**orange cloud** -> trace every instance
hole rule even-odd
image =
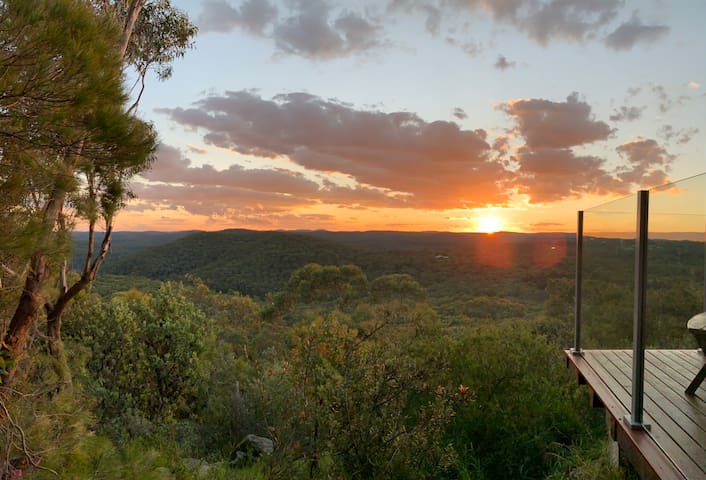
[[[531,203],[554,202],[586,194],[627,194],[635,184],[657,185],[666,181],[669,164],[674,157],[669,155],[653,141],[618,147],[617,151],[627,160],[626,164],[610,170],[606,167],[606,160],[597,156],[575,155],[573,148],[609,139],[614,131],[608,124],[593,117],[591,107],[574,93],[563,102],[557,102],[541,99],[528,99],[512,100],[499,107],[516,121],[515,133],[525,139],[525,144],[511,157],[517,166],[516,188],[519,193],[527,195]],[[638,159],[639,154],[652,154],[648,159]]]
[[[620,155],[629,161],[629,166],[621,168],[619,176],[624,182],[640,184],[651,186],[660,185],[667,182],[668,178],[666,172],[669,170],[671,162],[677,157],[668,153],[664,147],[659,146],[655,140],[651,139],[639,139],[632,142],[627,142],[617,147],[616,150]]]
[[[517,123],[516,131],[525,138],[527,146],[532,149],[540,149],[545,148],[558,149],[567,148],[606,139],[614,132],[605,122],[593,120],[591,113],[591,107],[585,102],[579,101],[577,93],[573,93],[563,102],[555,102],[543,99],[528,99],[512,100],[499,107],[512,117]]]
[[[367,185],[387,191],[407,193],[409,204],[419,208],[445,209],[469,205],[482,206],[489,203],[502,203],[508,200],[507,184],[513,176],[512,172],[490,158],[491,149],[484,130],[463,130],[454,122],[442,121],[426,122],[413,113],[403,112],[387,113],[354,109],[349,105],[303,93],[280,95],[271,100],[265,100],[250,92],[240,91],[206,98],[196,103],[193,108],[161,109],[176,122],[189,128],[202,129],[205,142],[241,153],[269,158],[284,156],[307,169],[326,173],[337,172],[351,177],[360,185]]]
[[[574,148],[611,139],[614,130],[606,123],[594,117],[591,106],[574,93],[561,102],[538,98],[511,100],[497,107],[506,113],[515,126],[489,143],[486,129],[465,129],[451,121],[425,121],[414,113],[361,110],[336,100],[328,100],[306,93],[290,93],[267,100],[251,92],[242,91],[208,96],[189,108],[160,109],[178,124],[202,133],[204,142],[240,154],[267,159],[269,165],[280,162],[289,168],[249,168],[235,164],[221,170],[207,163],[196,166],[182,151],[162,144],[152,171],[145,174],[148,183],[137,183],[134,189],[143,202],[132,206],[132,211],[182,210],[220,222],[224,217],[249,224],[280,225],[286,215],[323,214],[325,221],[359,222],[356,218],[343,219],[342,213],[367,212],[365,218],[377,225],[376,212],[394,210],[404,223],[393,215],[386,221],[414,225],[413,215],[401,211],[427,216],[432,212],[509,205],[520,201],[530,204],[558,202],[583,196],[628,193],[635,184],[662,183],[674,157],[653,141],[642,140],[618,147],[617,159],[623,162],[609,169],[605,158],[591,155],[576,155]]]

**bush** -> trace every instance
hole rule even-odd
[[[138,434],[147,433],[152,423],[160,424],[176,419],[188,417],[195,410],[199,383],[198,355],[203,351],[206,333],[206,320],[204,315],[181,295],[175,285],[165,283],[153,296],[141,295],[117,297],[107,304],[96,304],[88,314],[92,321],[85,326],[83,342],[91,346],[92,354],[87,363],[90,387],[99,402],[98,414],[102,420],[120,426],[124,421],[127,433]]]
[[[464,381],[473,388],[474,400],[459,407],[449,434],[461,457],[477,461],[485,478],[511,478],[518,479],[541,478],[548,473],[553,462],[552,452],[592,434],[590,425],[600,425],[599,419],[592,415],[585,392],[580,390],[565,368],[559,349],[551,345],[541,336],[531,333],[527,327],[518,323],[510,323],[498,326],[484,326],[465,335],[453,348],[450,356],[452,381]]]
[[[441,387],[428,387],[428,382],[439,369],[438,360],[409,354],[422,349],[411,347],[410,343],[421,341],[423,337],[410,337],[407,330],[400,330],[384,325],[366,335],[348,327],[332,316],[325,319],[321,317],[296,330],[293,348],[284,364],[270,367],[252,387],[251,394],[263,424],[263,432],[273,439],[276,451],[271,459],[271,477],[278,478],[416,479],[438,478],[453,471],[456,459],[453,449],[444,438],[443,433],[453,414],[453,404],[458,398],[452,390]]]

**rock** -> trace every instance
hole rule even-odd
[[[263,453],[268,454],[272,454],[274,449],[273,441],[270,439],[252,434],[248,434],[240,443],[235,449],[242,449],[242,445],[248,446],[248,445],[261,454]]]
[[[688,322],[687,327],[691,330],[706,330],[706,311],[693,316]]]
[[[274,447],[272,440],[265,437],[258,436],[253,434],[247,434],[235,448],[235,450],[231,464],[238,467],[246,466],[251,463],[255,459],[264,454],[269,455],[273,453]]]

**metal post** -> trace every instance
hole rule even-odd
[[[645,318],[646,314],[647,260],[648,236],[649,191],[641,190],[638,194],[637,219],[637,233],[635,255],[635,287],[633,333],[633,363],[632,386],[632,406],[631,415],[625,417],[625,421],[634,429],[646,429],[650,428],[643,421],[644,379],[645,350],[644,343]]]
[[[574,354],[582,354],[581,343],[582,303],[582,287],[583,253],[583,227],[584,211],[578,211],[577,220],[576,251],[575,295],[575,326],[574,347],[570,350]]]

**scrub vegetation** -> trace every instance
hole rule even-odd
[[[228,231],[211,233],[147,234],[113,233],[113,219],[131,196],[128,180],[149,168],[157,141],[152,126],[135,115],[137,105],[124,90],[126,68],[136,75],[139,102],[148,70],[168,79],[171,62],[189,48],[196,29],[168,0],[0,0],[0,332],[0,477],[44,479],[499,479],[623,479],[626,474],[608,461],[602,412],[589,408],[588,393],[564,367],[563,352],[571,336],[573,251],[571,235],[281,232]],[[664,293],[654,299],[659,323],[651,338],[666,343],[684,342],[683,322],[701,302],[696,286],[703,277],[703,244],[664,241],[652,263]],[[600,320],[628,315],[629,289],[620,278],[603,275],[631,259],[628,243],[601,239],[587,283],[587,342],[621,342],[629,332]],[[89,232],[71,235],[79,221]]]

